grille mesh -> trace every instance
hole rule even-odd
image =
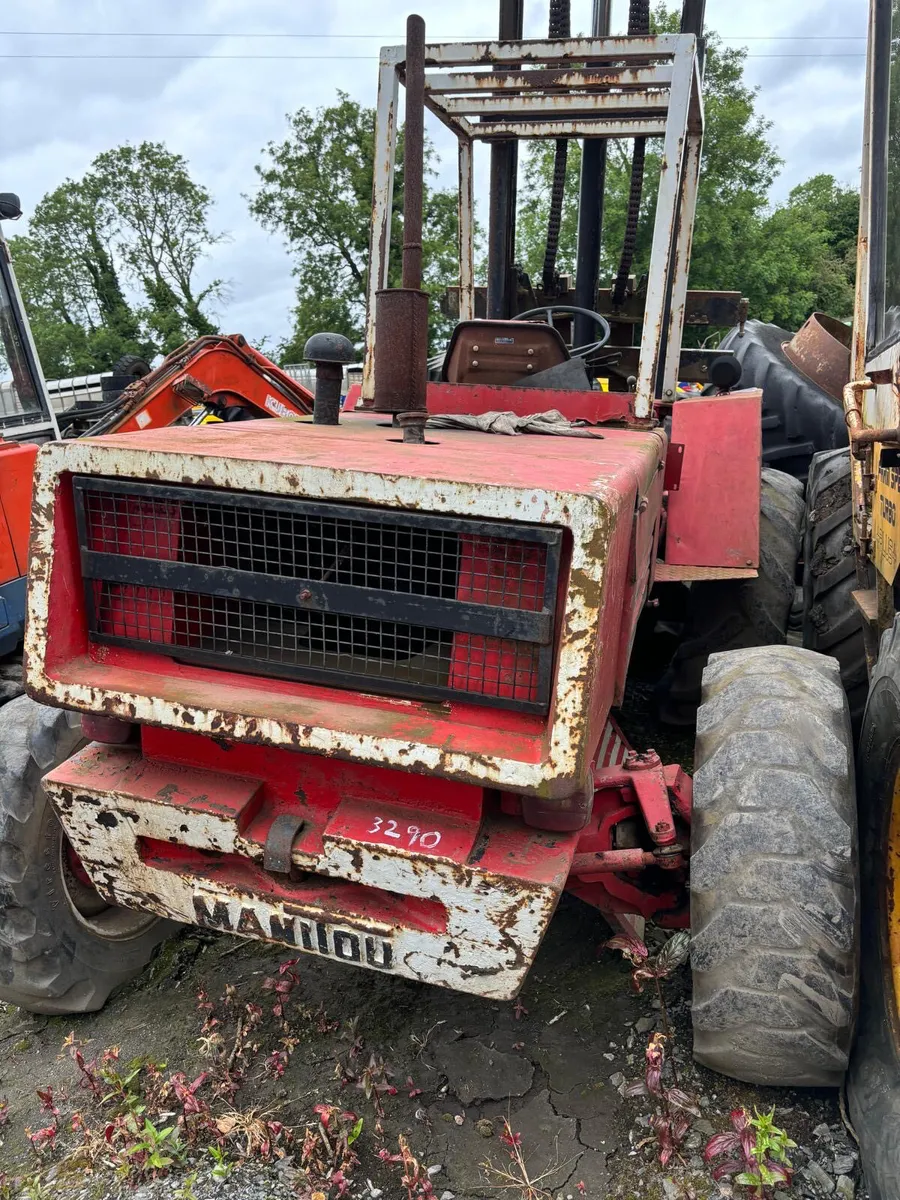
[[[559,531],[524,526],[490,526],[481,522],[226,493],[85,478],[76,480],[76,498],[93,640],[162,649],[174,657],[242,670],[424,697],[459,697],[532,710],[545,710],[549,692],[552,614],[558,568]]]

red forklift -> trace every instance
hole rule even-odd
[[[522,39],[522,3],[503,0],[497,41],[428,44],[421,18],[410,17],[406,44],[381,50],[365,379],[358,407],[341,411],[335,338],[316,339],[317,385],[312,417],[183,425],[51,443],[38,453],[25,653],[28,695],[0,709],[0,997],[37,1012],[91,1011],[139,970],[176,923],[193,923],[488,998],[509,999],[519,990],[565,889],[636,939],[647,922],[692,932],[694,1055],[709,1067],[755,1083],[836,1086],[844,1079],[857,1012],[857,862],[852,729],[836,660],[784,643],[805,510],[800,482],[761,467],[760,391],[739,391],[732,357],[681,351],[685,313],[737,300],[688,295],[687,280],[703,131],[702,3],[686,0],[679,34],[650,35],[647,4],[634,3],[629,36],[610,37],[603,3],[589,38]],[[669,587],[687,593],[700,704],[695,775],[626,739],[616,716],[649,612]],[[513,255],[517,144],[531,138],[584,139],[579,260],[572,299],[550,270],[538,289],[520,288]],[[459,321],[437,374],[428,379],[428,299],[421,287],[423,128],[427,110],[457,135],[460,171]],[[618,287],[597,287],[604,145],[608,139],[632,139],[637,180],[647,137],[663,141],[646,288]],[[473,260],[472,155],[485,142],[492,160],[486,315],[478,317]],[[386,286],[400,88],[405,87],[403,286]],[[714,386],[710,394],[678,395],[690,371]]]

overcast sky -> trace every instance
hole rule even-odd
[[[279,239],[262,231],[249,216],[242,195],[255,189],[254,167],[266,142],[284,136],[286,112],[331,103],[338,87],[365,104],[374,104],[377,48],[401,41],[409,0],[191,0],[5,0],[0,18],[0,189],[19,193],[26,215],[43,194],[67,178],[80,176],[97,153],[126,141],[157,140],[187,157],[192,173],[215,197],[214,226],[231,234],[204,266],[204,273],[228,279],[231,295],[216,314],[226,332],[243,332],[252,343],[267,335],[276,341],[288,333],[293,293],[290,261]],[[772,197],[776,200],[812,173],[829,172],[848,184],[858,178],[867,0],[707,0],[707,22],[732,44],[749,47],[748,80],[760,88],[759,109],[773,123],[772,138],[786,164]],[[417,0],[431,40],[495,35],[497,0]],[[527,37],[545,33],[547,0],[525,0]],[[572,0],[574,31],[589,30],[591,0]],[[624,32],[627,0],[613,0],[613,32]],[[428,120],[438,150],[450,151],[448,135]]]

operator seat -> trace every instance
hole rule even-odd
[[[544,322],[487,319],[474,319],[458,323],[453,331],[444,360],[441,377],[445,382],[459,384],[515,384],[525,382],[531,376],[570,361],[570,354],[558,330]]]

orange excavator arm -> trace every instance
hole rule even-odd
[[[121,394],[112,410],[102,415],[87,432],[88,436],[117,432],[129,432],[171,425],[196,406],[202,406],[208,414],[224,420],[309,415],[313,407],[313,394],[247,343],[241,334],[226,336],[208,335],[179,347],[149,374],[128,386]]]

